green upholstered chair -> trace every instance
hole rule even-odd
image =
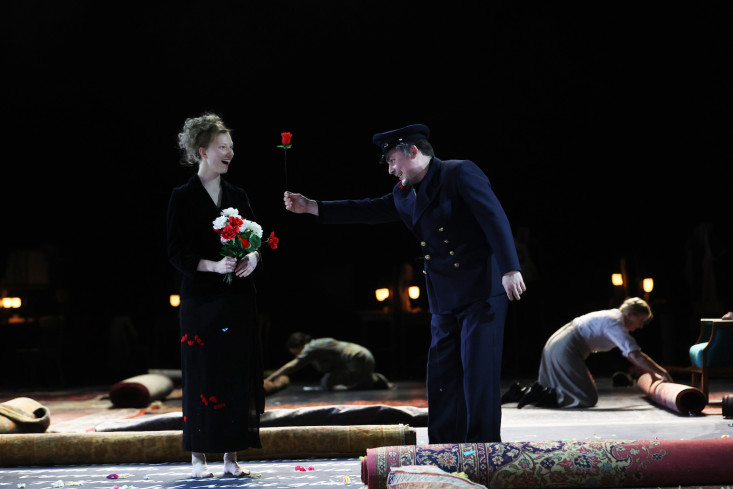
[[[701,389],[707,397],[709,393],[709,377],[733,377],[733,320],[702,318],[700,322],[700,334],[695,344],[690,347],[689,351],[691,364],[692,386]]]

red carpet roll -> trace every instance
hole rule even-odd
[[[111,386],[109,393],[111,401],[116,408],[142,408],[146,407],[153,401],[165,399],[172,391],[174,386],[172,380],[167,376],[156,374],[143,374],[120,381]]]
[[[724,485],[733,483],[733,472],[729,463],[733,460],[733,438],[691,440],[605,440],[526,442],[474,444],[449,444],[381,447],[367,449],[361,468],[361,481],[371,489],[383,489],[387,487],[387,478],[392,467],[415,465],[434,465],[449,473],[464,472],[470,480],[494,489],[534,487],[649,487],[711,484]]]
[[[663,382],[657,378],[653,378],[648,372],[638,377],[637,384],[652,401],[673,411],[686,415],[693,415],[701,413],[707,403],[707,397],[701,390],[685,385],[667,382]]]

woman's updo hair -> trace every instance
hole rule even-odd
[[[652,319],[653,315],[650,307],[647,302],[640,298],[636,297],[630,297],[632,298],[627,298],[619,308],[622,313],[627,311],[631,314],[637,316],[648,315],[649,317],[647,321]]]
[[[195,166],[200,162],[199,147],[206,147],[221,133],[229,133],[232,131],[225,126],[223,121],[218,115],[211,113],[206,113],[199,117],[186,119],[182,130],[178,135],[178,142],[182,155],[181,164],[188,166]]]

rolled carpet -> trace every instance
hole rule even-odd
[[[143,374],[123,380],[112,385],[109,392],[110,400],[115,407],[122,408],[141,408],[146,407],[153,401],[165,399],[172,391],[174,386],[172,381],[168,376],[157,374]]]
[[[686,415],[693,415],[700,414],[707,404],[707,396],[699,389],[690,386],[668,382],[663,382],[659,379],[652,377],[648,372],[638,377],[637,384],[642,390],[652,401],[673,411]]]
[[[1,403],[0,404],[0,434],[23,433],[42,433],[46,431],[50,424],[50,413],[49,409],[33,399],[25,397],[20,397]]]
[[[191,454],[182,450],[182,431],[153,431],[149,432],[122,432],[56,433],[0,435],[0,466],[146,463],[183,462],[190,461]],[[312,458],[355,457],[364,454],[368,447],[416,444],[416,432],[407,425],[363,425],[357,426],[282,427],[263,428],[259,431],[263,448],[244,450],[238,453],[238,460],[269,460],[287,458]]]
[[[336,405],[305,407],[294,409],[274,409],[266,410],[260,417],[260,427],[268,427],[321,426],[375,424],[387,425],[404,424],[415,427],[427,426],[427,408],[419,408],[411,406],[390,406],[378,404],[379,405]],[[182,412],[172,412],[158,415],[147,414],[128,419],[106,421],[95,426],[95,431],[101,432],[124,431],[182,430]]]
[[[710,484],[729,484],[733,482],[733,472],[730,468],[730,462],[733,458],[733,438],[678,440],[610,440],[453,444],[378,447],[368,449],[361,463],[361,480],[370,489],[385,489],[391,467],[433,464],[448,473],[464,472],[471,481],[496,489],[528,487],[646,487]]]

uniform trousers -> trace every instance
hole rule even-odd
[[[508,305],[508,297],[502,294],[458,309],[452,314],[433,314],[431,321],[431,344],[428,357],[427,378],[428,410],[428,431],[429,443],[467,443],[500,442],[501,414],[501,371],[504,328]]]

